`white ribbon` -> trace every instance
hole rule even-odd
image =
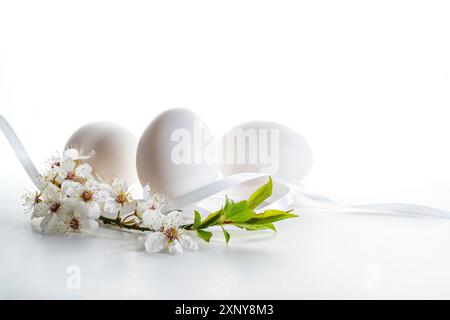
[[[449,220],[450,216],[450,212],[448,211],[426,206],[418,205],[407,203],[385,203],[363,204],[342,204],[330,199],[319,193],[314,191],[300,183],[291,181],[287,178],[282,177],[278,177],[279,180],[290,186],[295,193],[300,195],[310,201],[310,207],[321,208],[325,210],[336,210],[340,212],[358,212],[371,214],[394,215],[424,217],[444,218]]]
[[[39,188],[39,178],[40,174],[39,173],[18,137],[13,129],[4,117],[0,114],[0,128],[6,137],[21,164],[35,185]]]
[[[300,183],[281,176],[273,176],[274,180],[282,190],[270,198],[271,199],[259,207],[258,210],[263,210],[268,208],[284,210],[290,209],[294,201],[294,197],[300,197],[305,200],[300,207],[316,208],[325,211],[329,210],[337,212],[362,213],[376,214],[444,218],[450,218],[450,212],[430,207],[404,203],[387,203],[356,205],[345,205],[334,201],[308,188]],[[189,193],[174,199],[169,203],[169,208],[181,208],[189,205],[193,205],[205,199],[209,198],[230,188],[254,181],[263,177],[268,177],[268,174],[256,173],[240,173],[223,178]],[[39,180],[40,174],[13,129],[3,116],[0,115],[0,128],[6,137],[21,164],[37,188],[39,189]]]
[[[269,177],[269,174],[257,173],[237,173],[239,174],[232,175],[216,181],[189,193],[174,199],[170,202],[168,210],[175,208],[181,208],[201,201],[236,186],[254,181],[264,177]],[[282,184],[283,190],[275,196],[271,197],[271,201],[268,203],[259,207],[258,210],[263,210],[269,207],[273,208],[286,209],[293,201],[290,188]]]

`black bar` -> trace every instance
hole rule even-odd
[[[5,315],[9,311],[16,316],[30,311],[60,320],[75,316],[80,319],[98,316],[103,320],[113,317],[122,317],[127,320],[188,319],[308,319],[315,317],[329,317],[336,318],[340,317],[360,319],[378,317],[383,318],[395,316],[403,317],[408,314],[418,316],[429,317],[430,312],[435,313],[439,309],[448,310],[450,303],[446,301],[348,301],[278,300],[167,300],[112,301],[108,300],[94,301],[78,301],[70,300],[48,301],[44,300],[36,301],[7,301],[1,301],[0,307]]]

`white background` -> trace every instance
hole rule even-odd
[[[299,131],[311,144],[315,157],[313,170],[304,182],[334,199],[345,202],[412,202],[450,210],[450,150],[449,146],[450,70],[450,3],[445,1],[109,1],[21,1],[0,1],[0,111],[13,125],[35,161],[42,164],[49,152],[61,149],[71,133],[86,122],[104,120],[121,123],[139,136],[148,123],[161,111],[170,107],[187,107],[199,114],[218,137],[228,129],[242,122],[252,120],[270,120],[283,123]],[[32,187],[4,139],[0,138],[1,161],[0,172],[0,199],[19,212],[20,202],[16,199],[23,189]],[[352,273],[346,274],[348,281],[336,282],[337,269],[323,269],[312,264],[308,270],[322,270],[323,280],[306,284],[313,297],[368,297],[365,287],[352,287]],[[425,296],[446,296],[439,284],[446,279],[447,264],[430,261],[443,268],[438,280],[422,279],[413,289],[398,282],[393,287],[404,287],[404,292],[389,288],[380,295],[390,297],[420,295],[424,287],[430,286]],[[430,222],[400,231],[414,238],[415,232],[428,225],[428,236],[443,237],[449,231],[447,223],[440,220],[430,227]],[[362,225],[342,224],[350,232],[356,228],[367,234],[375,230],[371,223],[377,222],[382,234],[393,228],[392,221],[375,218]],[[390,260],[380,251],[389,246],[387,242],[381,247],[367,247],[378,251],[378,258],[353,260],[361,269]],[[7,297],[25,293],[13,282],[1,293]],[[324,245],[322,255],[339,267],[342,258],[352,254],[346,251],[334,261]],[[431,249],[425,246],[422,252],[438,259],[444,247]],[[326,230],[334,220],[318,219],[316,223]],[[298,290],[291,297],[307,297],[307,291]],[[414,269],[418,262],[409,256],[408,267]],[[414,252],[405,239],[405,252]],[[275,291],[262,297],[282,296]],[[311,233],[307,220],[301,227]],[[363,242],[363,233],[352,238]],[[390,241],[398,241],[402,235],[391,237]],[[400,227],[412,222],[397,222]],[[171,297],[155,294],[148,297]],[[442,227],[441,236],[434,231]]]

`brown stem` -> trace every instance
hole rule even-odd
[[[112,226],[117,226],[117,227],[131,230],[135,230],[144,232],[147,231],[154,231],[150,229],[151,228],[142,227],[136,224],[130,225],[124,224],[120,219],[120,218],[115,219],[111,218],[108,218],[104,216],[100,216],[99,220],[100,220],[105,224],[114,225]]]
[[[142,231],[140,232],[156,231],[149,228],[140,226],[141,225],[135,224],[131,225],[127,224],[122,223],[124,221],[119,218],[113,219],[115,218],[109,218],[104,216],[100,216],[99,220],[108,225],[112,225],[117,227],[126,229],[131,230]],[[193,224],[190,224],[186,225],[180,226],[181,229],[190,230],[190,231],[194,231]]]

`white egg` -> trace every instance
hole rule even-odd
[[[213,136],[202,120],[194,113],[185,109],[171,109],[162,113],[151,122],[142,134],[138,146],[136,163],[139,180],[143,186],[149,184],[153,190],[163,193],[173,198],[186,194],[215,181],[218,174],[218,166],[216,156],[216,146]]]
[[[219,151],[220,152],[221,172],[225,176],[243,172],[257,172],[283,176],[298,181],[302,180],[311,170],[313,162],[313,156],[311,148],[305,138],[295,131],[281,124],[265,121],[252,121],[237,126],[226,133],[221,140]]]
[[[86,161],[101,178],[108,181],[116,177],[125,179],[129,185],[133,184],[137,179],[136,167],[135,162],[137,146],[137,138],[127,129],[117,124],[106,122],[92,122],[81,127],[70,137],[66,144],[65,149],[75,147],[83,153],[87,153],[94,149],[96,154],[91,158]]]

